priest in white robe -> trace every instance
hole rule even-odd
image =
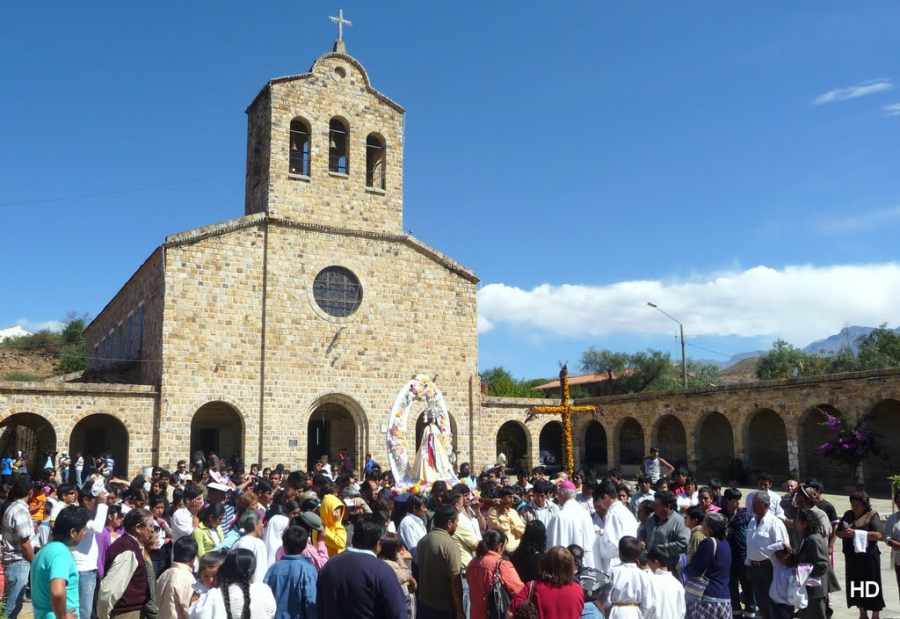
[[[560,507],[559,511],[551,520],[547,530],[548,547],[576,545],[584,550],[583,561],[583,566],[587,568],[596,568],[593,552],[595,534],[594,525],[588,512],[575,499],[577,493],[575,485],[571,481],[565,480],[559,484],[557,497]]]
[[[607,574],[611,567],[619,566],[619,541],[626,536],[636,537],[639,523],[627,506],[618,500],[618,494],[615,485],[608,481],[603,481],[597,485],[593,493],[595,512],[593,517],[596,533],[593,549],[595,568]]]

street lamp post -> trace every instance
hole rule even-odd
[[[687,389],[688,385],[685,350],[685,344],[683,324],[678,320],[660,308],[655,304],[649,301],[647,305],[655,309],[677,324],[678,324],[680,331],[681,357],[682,373],[683,385],[684,389]]]

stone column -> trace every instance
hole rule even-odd
[[[789,474],[792,478],[794,475],[799,476],[800,469],[799,452],[799,420],[791,417],[786,417],[783,413],[779,413],[785,423]]]

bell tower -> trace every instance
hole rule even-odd
[[[392,234],[403,234],[403,132],[404,108],[373,88],[365,68],[347,52],[342,27],[351,23],[341,14],[331,20],[338,24],[339,33],[332,50],[317,58],[308,72],[274,79],[268,82],[247,108],[248,133],[245,197],[245,214],[262,212],[301,223],[344,229]]]

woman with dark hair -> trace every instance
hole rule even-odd
[[[807,580],[806,587],[808,602],[806,608],[801,610],[799,616],[803,619],[826,619],[827,581],[827,574],[829,566],[828,547],[827,538],[819,520],[810,510],[798,510],[794,525],[799,538],[799,545],[795,552],[787,557],[786,563],[791,567],[802,564],[812,565],[812,570],[808,577],[818,580],[818,584],[811,586]],[[795,607],[791,606],[785,609],[786,616],[792,616]]]
[[[556,546],[549,549],[540,560],[538,578],[526,584],[519,592],[512,601],[511,607],[514,613],[525,611],[525,606],[532,605],[541,619],[580,619],[584,606],[584,592],[576,577],[576,564],[571,552],[562,546]]]
[[[719,513],[707,513],[703,521],[703,528],[707,537],[700,542],[685,571],[689,580],[705,577],[707,581],[705,589],[700,596],[686,595],[687,616],[708,619],[731,619],[732,615],[730,588],[730,575],[732,558],[730,545],[726,539],[727,519]]]
[[[468,565],[465,576],[469,587],[470,617],[488,617],[488,598],[494,582],[499,579],[512,599],[524,586],[512,563],[503,559],[503,554],[506,543],[506,536],[501,530],[489,529],[483,534],[483,538],[478,544],[475,557]]]
[[[511,559],[516,570],[521,579],[526,582],[537,579],[539,562],[546,550],[547,541],[546,526],[539,520],[533,520],[526,525],[525,531],[518,547],[512,554]]]
[[[396,535],[387,535],[381,539],[378,557],[384,561],[394,572],[403,591],[407,604],[407,617],[414,616],[413,602],[417,584],[411,570],[411,556]]]
[[[201,511],[199,515],[199,526],[193,531],[193,535],[198,547],[198,557],[201,557],[210,551],[218,549],[222,544],[224,540],[224,533],[221,526],[221,522],[224,515],[224,506],[220,503],[215,503],[208,506]]]
[[[240,548],[229,551],[218,573],[218,586],[211,589],[206,593],[191,607],[190,619],[272,619],[276,611],[276,602],[272,591],[266,584],[252,582],[256,566],[256,560],[252,551]]]
[[[873,611],[871,619],[879,619],[880,611],[885,607],[881,584],[880,555],[877,542],[881,540],[883,527],[880,517],[871,507],[868,495],[862,490],[850,494],[849,499],[851,507],[839,521],[836,536],[842,539],[843,549],[845,557],[845,590],[848,607],[858,606],[860,619],[868,618],[868,611]],[[870,597],[866,594],[869,581],[878,582],[878,594]]]

